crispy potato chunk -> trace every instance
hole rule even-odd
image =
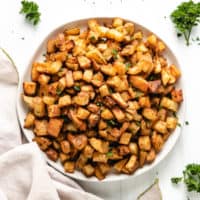
[[[53,137],[58,137],[59,134],[63,124],[64,120],[62,119],[55,118],[51,118],[49,121],[47,129],[48,135],[52,136]]]
[[[145,151],[149,151],[151,148],[151,141],[149,136],[140,136],[138,140],[138,144],[140,149]]]
[[[101,64],[106,64],[107,63],[100,51],[98,49],[94,49],[89,51],[86,53],[86,55],[89,59],[94,60],[98,63]]]
[[[90,138],[89,141],[91,146],[97,151],[101,153],[107,153],[109,149],[108,150],[109,146],[109,142],[106,142],[100,139],[94,138]]]
[[[116,71],[114,67],[110,64],[108,65],[102,65],[101,67],[101,71],[105,74],[109,76],[115,76],[116,75]]]
[[[46,150],[46,153],[49,159],[51,159],[53,161],[57,161],[58,159],[58,154],[54,149],[50,148]]]
[[[67,137],[68,139],[73,145],[76,149],[80,150],[84,149],[87,144],[87,137],[83,134],[76,135],[68,134]]]
[[[77,117],[80,119],[84,119],[83,120],[88,118],[88,117],[90,113],[89,111],[81,107],[78,107],[77,113]]]
[[[121,172],[126,163],[127,163],[128,159],[124,159],[119,161],[114,165],[114,169],[118,172]]]
[[[86,158],[84,154],[80,154],[80,155],[76,162],[76,168],[80,169],[84,169],[83,168],[86,164],[88,160],[87,156]]]
[[[111,95],[114,100],[123,108],[127,108],[129,106],[127,104],[123,99],[119,93],[114,93]]]
[[[90,95],[86,92],[79,92],[77,96],[74,97],[74,103],[78,104],[76,105],[84,106],[88,104],[89,103]]]
[[[37,71],[41,73],[54,74],[59,73],[57,72],[61,69],[62,65],[62,62],[60,61],[55,61],[51,63],[36,63],[37,69]]]
[[[46,120],[36,120],[34,121],[35,129],[34,127],[34,132],[36,135],[37,136],[43,136],[47,135],[47,134],[48,121]]]
[[[114,116],[113,116],[112,112],[108,109],[104,109],[103,111],[102,109],[101,116],[102,118],[106,120],[110,120],[113,119]]]
[[[126,117],[124,112],[119,108],[118,107],[114,107],[112,110],[113,113],[118,122],[123,122],[125,118]]]
[[[166,125],[168,129],[174,130],[176,127],[178,123],[178,119],[175,117],[167,117],[166,121]]]
[[[152,148],[148,154],[147,153],[146,162],[149,163],[150,163],[154,161],[156,157],[156,153],[154,149]]]
[[[94,152],[93,155],[93,160],[92,158],[93,162],[107,163],[108,159],[108,157],[106,156],[107,155],[99,152]]]
[[[86,147],[84,149],[83,153],[86,158],[92,158],[94,150],[90,145],[86,145]]]
[[[149,97],[150,96],[143,96],[145,97],[140,97],[139,99],[139,103],[140,107],[145,107],[150,108],[151,107],[151,103]]]
[[[72,71],[68,70],[66,73],[66,87],[70,88],[71,87],[74,85],[74,81]]]
[[[29,128],[33,127],[35,120],[35,115],[33,113],[29,112],[26,117],[24,121],[24,128]]]
[[[62,152],[68,154],[70,151],[70,143],[67,141],[65,140],[60,143],[61,144],[61,148]]]
[[[35,115],[35,116],[40,117],[44,117],[46,113],[45,109],[45,105],[41,97],[34,97],[33,102],[33,111]]]
[[[133,142],[129,143],[129,146],[128,146],[131,154],[138,155],[138,147],[137,143],[134,143]]]
[[[174,89],[171,93],[172,97],[172,100],[178,103],[182,102],[183,100],[183,95],[182,90],[178,90]]]
[[[73,79],[76,81],[81,80],[83,78],[83,74],[82,71],[73,71]]]
[[[148,88],[148,82],[146,80],[139,76],[130,76],[130,79],[129,80],[132,85],[136,88],[142,91],[143,92],[147,92]]]
[[[93,113],[98,113],[100,109],[99,106],[95,105],[97,104],[90,103],[87,107],[88,110]]]
[[[48,117],[59,117],[61,114],[60,107],[58,105],[54,104],[53,105],[49,105],[48,108]]]
[[[61,162],[62,163],[63,163],[67,160],[69,160],[70,156],[71,155],[66,154],[61,152],[60,154],[59,152],[59,158]]]
[[[56,99],[55,97],[49,96],[43,96],[43,102],[47,105],[51,105],[55,103]]]
[[[157,114],[156,110],[149,108],[144,108],[142,112],[143,115],[146,119],[154,121],[157,119]]]
[[[83,167],[83,172],[85,175],[89,177],[93,175],[94,174],[94,170],[95,170],[93,166],[90,164],[88,164]]]
[[[99,180],[103,180],[105,177],[105,176],[101,171],[98,166],[96,167],[95,168],[95,175]]]
[[[119,143],[121,144],[128,145],[130,142],[132,135],[131,133],[125,133],[127,132],[124,133],[121,135]]]
[[[167,126],[166,122],[160,120],[156,122],[153,127],[154,129],[155,130],[163,134],[166,134],[167,132]]]
[[[158,152],[162,149],[164,142],[164,141],[161,135],[156,133],[155,130],[152,135],[151,140],[153,146],[156,152]]]
[[[177,112],[178,108],[178,104],[174,101],[166,97],[163,97],[161,100],[160,106],[161,106],[168,109],[173,111],[176,112]]]
[[[98,123],[100,119],[100,115],[92,113],[91,113],[88,119],[88,121],[89,125],[87,126],[91,127],[95,127]]]
[[[132,171],[136,170],[137,160],[137,156],[136,155],[132,155],[129,159],[125,166],[125,168],[130,172],[134,172]]]
[[[83,80],[89,83],[90,82],[92,81],[93,75],[93,70],[89,69],[88,69],[84,71],[83,76]]]
[[[75,162],[71,161],[66,161],[64,164],[64,168],[66,172],[71,173],[73,173],[75,169]]]
[[[59,98],[59,102],[58,103],[59,107],[62,107],[71,105],[72,101],[71,100],[71,96],[69,95],[65,95]]]
[[[24,82],[23,85],[24,93],[27,95],[31,96],[35,95],[36,91],[36,88],[37,86],[35,82]]]
[[[47,138],[43,137],[36,137],[32,140],[34,141],[38,144],[39,148],[44,151],[45,150],[53,143]]]
[[[141,168],[145,163],[147,158],[147,153],[148,152],[144,151],[141,150],[139,154],[139,164]]]
[[[89,60],[87,57],[83,56],[78,56],[78,60],[79,64],[82,69],[86,69],[90,68],[91,64],[90,58]]]

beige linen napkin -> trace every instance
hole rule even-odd
[[[103,200],[94,195],[86,192],[79,186],[79,185],[69,178],[59,173],[50,167],[47,166],[36,143],[31,143],[22,145],[20,129],[17,119],[15,103],[16,101],[16,92],[18,81],[18,74],[13,62],[5,52],[4,50],[0,49],[0,89],[1,93],[0,102],[0,171],[0,199],[3,200],[72,200]]]

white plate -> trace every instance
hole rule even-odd
[[[30,61],[25,72],[20,80],[18,91],[17,102],[17,108],[20,124],[25,135],[29,142],[31,142],[34,136],[32,131],[27,129],[23,129],[24,120],[28,110],[24,103],[22,102],[21,95],[23,93],[23,89],[22,85],[23,81],[29,81],[31,76],[31,67],[32,62],[38,60],[42,60],[44,56],[42,56],[46,49],[46,44],[49,39],[61,32],[67,28],[75,27],[79,27],[84,30],[87,26],[87,21],[90,19],[82,19],[65,24],[57,28],[50,33],[43,41],[39,46],[33,57]],[[181,129],[180,127],[177,127],[173,133],[169,138],[165,144],[161,152],[157,156],[154,162],[139,169],[133,174],[131,175],[120,174],[120,175],[112,173],[106,176],[106,178],[102,181],[105,182],[114,181],[126,179],[129,177],[135,177],[144,173],[148,171],[154,167],[162,160],[163,160],[172,149],[175,146],[176,142],[180,135]],[[46,155],[41,151],[41,153],[48,162],[51,165],[59,171],[73,178],[86,181],[99,181],[94,177],[89,178],[84,176],[81,172],[77,171],[73,174],[64,172],[64,170],[60,162],[54,162],[48,159]],[[175,56],[167,44],[165,43],[167,47],[164,55],[168,59],[168,63],[172,63],[180,68],[177,60]],[[183,124],[184,120],[185,101],[183,101],[182,105],[181,105],[177,115],[181,124]],[[153,32],[137,23],[133,22],[137,30],[142,30],[145,36]],[[113,18],[98,18],[99,23],[111,22]],[[177,84],[177,87],[182,88],[184,92],[183,81],[182,76]],[[158,35],[158,38],[162,39]],[[125,20],[128,21],[132,22],[129,20]]]

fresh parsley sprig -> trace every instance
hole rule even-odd
[[[197,191],[195,192],[200,193],[200,164],[188,164],[183,172],[183,177],[175,177],[171,178],[171,182],[175,184],[177,184],[182,181],[184,182],[186,186],[188,191],[190,192],[193,191]]]
[[[178,37],[182,36],[183,35],[186,41],[186,45],[189,45],[190,38],[193,27],[198,25],[200,21],[200,2],[196,3],[191,0],[190,1],[181,3],[171,14],[171,19],[175,26],[178,31]]]
[[[26,19],[32,23],[33,25],[37,25],[39,23],[41,14],[39,11],[39,7],[38,6],[35,2],[31,1],[23,0],[22,2],[21,0],[22,7],[20,11],[20,14],[24,14]]]

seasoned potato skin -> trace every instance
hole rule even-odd
[[[176,84],[181,76],[181,71],[175,64],[169,63],[164,53],[166,46],[155,34],[146,35],[142,30],[138,30],[133,23],[120,18],[114,18],[111,23],[100,24],[95,18],[88,21],[88,26],[84,31],[79,27],[70,27],[51,38],[47,41],[44,61],[35,60],[32,64],[31,75],[31,80],[24,81],[22,98],[28,109],[24,122],[24,128],[31,129],[35,135],[33,139],[46,154],[48,158],[54,161],[60,161],[67,173],[74,173],[76,169],[80,171],[87,177],[95,176],[99,180],[103,180],[113,169],[119,174],[133,174],[137,169],[153,162],[164,147],[166,141],[176,128],[179,122],[176,115],[183,100],[183,92],[181,88],[177,88]]]

